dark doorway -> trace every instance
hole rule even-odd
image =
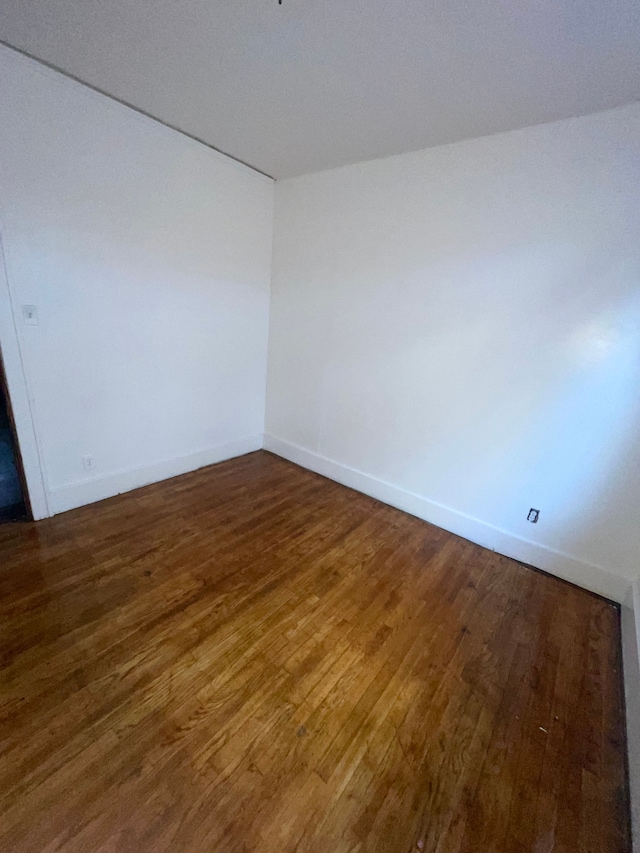
[[[23,519],[28,517],[20,458],[15,437],[13,423],[3,369],[0,362],[0,522]]]

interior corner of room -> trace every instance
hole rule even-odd
[[[606,599],[620,612],[632,816],[640,834],[640,322],[640,102],[276,180],[56,70],[0,44],[0,344],[6,380],[6,405],[0,409],[0,505],[5,490],[13,528],[40,530],[50,556],[58,548],[53,517],[231,459],[263,450],[473,543]],[[170,480],[167,490],[199,490],[199,481]],[[290,486],[302,499],[318,487],[306,479]],[[289,482],[288,466],[268,474],[276,482]],[[300,722],[297,736],[301,743],[311,726]],[[402,525],[383,510],[385,523]]]

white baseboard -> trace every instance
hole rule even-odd
[[[104,477],[96,477],[48,490],[49,506],[52,514],[60,513],[156,482],[176,476],[241,455],[261,449],[263,442],[262,433],[233,441],[191,454],[157,462],[149,465],[117,472]]]
[[[620,603],[624,600],[631,583],[629,579],[616,575],[604,568],[581,560],[573,556],[520,537],[358,470],[281,439],[265,434],[263,448],[288,460],[415,516],[501,554],[531,565]]]
[[[627,739],[629,762],[629,774],[633,844],[634,853],[640,853],[640,578],[634,581],[632,589],[621,609],[621,623],[627,729]]]

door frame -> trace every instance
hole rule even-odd
[[[0,358],[3,364],[5,389],[11,419],[13,423],[16,454],[20,459],[25,488],[24,498],[34,520],[50,517],[42,459],[41,449],[35,417],[35,403],[23,355],[24,349],[18,326],[15,300],[10,288],[6,254],[0,231]]]
[[[22,501],[26,510],[27,517],[33,520],[33,514],[25,476],[23,463],[17,436],[17,431],[8,389],[1,349],[0,351],[0,394],[3,397],[7,412],[12,441],[13,458],[20,486]]]

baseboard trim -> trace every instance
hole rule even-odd
[[[370,475],[284,440],[265,434],[264,449],[326,477],[404,511],[489,549],[540,569],[619,603],[623,601],[630,587],[630,580],[616,575],[602,567],[520,537]]]
[[[262,433],[235,440],[190,454],[131,469],[116,472],[104,477],[96,477],[48,490],[49,506],[52,514],[57,514],[153,483],[186,473],[194,470],[261,449],[263,444]]]

